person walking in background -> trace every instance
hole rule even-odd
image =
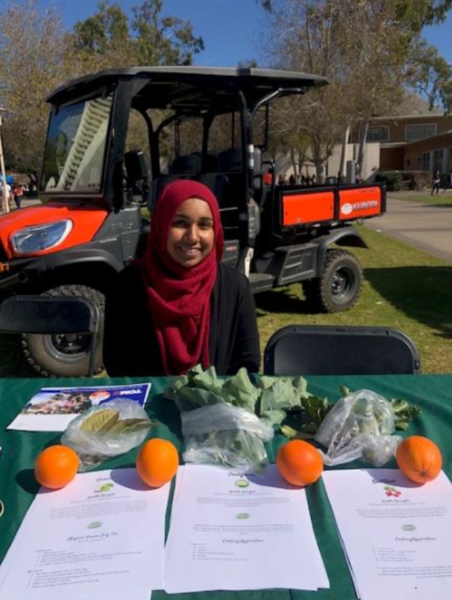
[[[12,192],[11,194],[11,188],[10,184],[7,183],[6,182],[4,186],[3,183],[0,177],[0,204],[4,209],[5,211],[9,211],[10,207],[11,199]],[[6,199],[4,202],[3,196],[3,192],[5,188],[6,192]]]
[[[440,187],[441,178],[441,174],[439,169],[434,170],[432,185],[431,196],[433,196],[436,190],[436,195],[438,195]]]
[[[20,209],[23,196],[23,189],[21,185],[19,184],[14,184],[12,190],[12,194],[17,208]]]

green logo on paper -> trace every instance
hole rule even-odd
[[[401,529],[404,531],[412,531],[416,530],[416,526],[413,524],[404,524]]]
[[[102,526],[102,522],[98,521],[94,521],[87,525],[87,528],[90,529],[96,529]]]
[[[104,493],[109,492],[112,487],[114,487],[114,484],[110,482],[100,486],[100,487],[94,490],[96,494],[97,493]]]
[[[249,481],[245,479],[240,479],[235,482],[236,487],[243,488],[245,488],[249,486]]]
[[[250,518],[250,515],[247,513],[239,513],[236,515],[236,519],[240,519],[241,520]]]

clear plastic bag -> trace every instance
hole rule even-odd
[[[332,466],[349,462],[361,458],[375,466],[381,467],[392,457],[402,437],[393,434],[395,430],[394,413],[390,402],[381,396],[370,390],[359,390],[338,401],[324,419],[315,436],[315,440],[327,448],[327,453],[321,452],[325,465]]]
[[[264,444],[272,439],[274,434],[273,427],[245,409],[237,407],[225,402],[219,403],[181,413],[182,427],[186,450],[183,456],[185,462],[199,464],[221,464],[237,468],[246,471],[259,469],[269,462]]]
[[[152,423],[144,408],[135,401],[121,398],[91,408],[70,422],[61,439],[61,443],[71,447],[77,452],[80,460],[79,471],[85,471],[101,463],[108,458],[125,453],[142,443],[146,438]],[[118,417],[116,427],[106,431],[85,431],[82,427],[89,417],[106,410],[118,411]],[[123,426],[121,431],[121,423],[128,423],[128,428]]]

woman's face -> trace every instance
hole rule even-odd
[[[171,223],[168,235],[167,244],[167,249],[169,254],[174,261],[180,265],[187,268],[194,267],[200,263],[209,255],[213,248],[214,244],[214,224],[212,212],[207,202],[198,198],[190,198],[179,205],[174,214]]]

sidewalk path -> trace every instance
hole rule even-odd
[[[42,205],[41,201],[37,198],[25,198],[22,200],[21,207],[22,209],[37,205]],[[14,212],[18,210],[13,200],[10,205],[10,212]],[[0,208],[0,215],[4,214],[2,210]]]
[[[399,199],[389,193],[387,199],[387,213],[381,217],[372,218],[364,222],[366,227],[379,231],[393,238],[397,239],[439,258],[452,262],[452,195],[450,206],[431,205]]]

